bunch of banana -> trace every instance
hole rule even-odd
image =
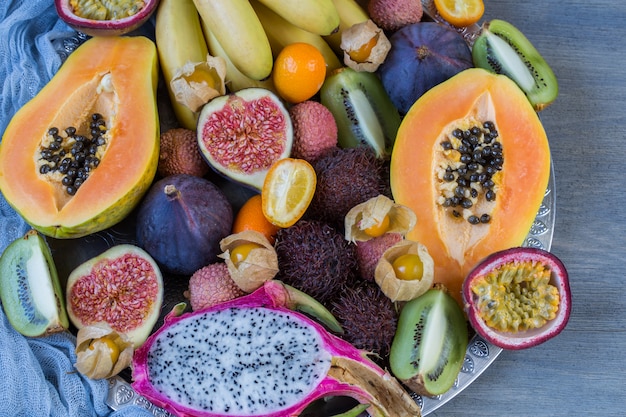
[[[305,42],[316,46],[324,56],[329,71],[343,66],[340,58],[343,54],[339,47],[342,31],[356,23],[367,21],[368,15],[356,0],[193,0],[161,0],[156,16],[156,41],[164,78],[168,87],[176,71],[189,62],[204,62],[207,58],[207,54],[224,60],[226,69],[225,82],[230,92],[249,87],[261,87],[273,90],[271,75],[274,58],[284,46],[296,42]],[[179,103],[170,90],[171,100],[178,120],[184,127],[195,128],[197,113]]]
[[[193,0],[201,19],[226,52],[235,66],[245,75],[255,80],[261,80],[267,78],[271,73],[273,62],[273,57],[270,45],[262,25],[248,0]]]
[[[217,54],[210,45],[216,42],[221,46],[221,51],[241,74],[253,80],[264,80],[271,75],[273,59],[282,48],[288,44],[296,42],[305,42],[316,46],[323,54],[330,70],[342,66],[340,59],[342,52],[329,46],[327,39],[340,39],[341,28],[345,28],[369,18],[356,0],[255,0],[193,0],[200,15],[205,34],[210,33],[215,42],[209,42],[209,49],[212,54]]]
[[[192,0],[161,0],[156,14],[155,29],[155,38],[162,71],[176,117],[182,126],[191,129],[195,129],[197,114],[176,100],[175,93],[172,89],[170,84],[177,71],[189,62],[202,62],[206,60],[208,49],[203,36],[197,11]]]
[[[333,0],[291,0],[287,1],[281,0],[259,0],[259,1],[289,22],[305,30],[322,36],[331,34],[339,28],[340,21],[340,17],[334,5]]]
[[[321,35],[305,30],[295,25],[263,4],[261,0],[249,0],[261,22],[272,49],[275,56],[286,46],[291,43],[298,42],[302,42],[310,44],[316,47],[322,54],[325,60],[327,67],[327,71],[339,68],[342,64],[333,50]]]

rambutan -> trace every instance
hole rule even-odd
[[[357,205],[381,194],[389,195],[388,176],[385,161],[377,157],[373,149],[367,146],[360,146],[355,148],[337,148],[329,150],[317,159],[313,165],[317,176],[317,184],[314,196],[308,210],[307,216],[330,223],[339,230],[343,230],[344,220],[348,211]]]
[[[378,362],[384,362],[389,354],[391,344],[396,331],[398,315],[394,304],[380,289],[376,283],[364,281],[352,286],[348,287],[333,301],[331,311],[344,329],[343,338],[358,348],[375,354],[379,357],[372,359]]]
[[[347,284],[357,279],[357,268],[354,244],[345,240],[342,234],[330,225],[320,221],[301,220],[292,226],[278,231],[276,238],[275,247],[278,259],[279,271],[276,278],[308,294],[323,304],[328,305],[329,301]]]

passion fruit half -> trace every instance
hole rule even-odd
[[[536,346],[558,335],[566,326],[571,310],[571,295],[567,271],[563,263],[553,253],[537,248],[517,247],[494,253],[483,260],[470,272],[463,284],[463,296],[469,321],[475,331],[489,342],[504,349],[517,350]]]
[[[55,4],[59,17],[73,28],[90,36],[119,36],[130,32],[138,28],[146,22],[156,10],[160,0],[116,0],[112,1],[74,0],[55,0]]]

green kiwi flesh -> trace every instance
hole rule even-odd
[[[0,297],[4,311],[10,323],[17,331],[26,336],[37,337],[58,331],[62,331],[70,327],[61,287],[49,247],[42,236],[32,229],[25,236],[14,241],[7,247],[0,258]]]
[[[418,394],[432,396],[443,394],[453,386],[463,364],[468,343],[468,330],[464,314],[457,302],[447,292],[440,289],[431,289],[421,296],[406,303],[401,311],[395,336],[392,342],[389,361],[392,373],[408,387]]]
[[[401,121],[398,110],[394,106],[377,76],[373,73],[356,71],[349,68],[341,68],[329,74],[320,90],[320,102],[329,109],[335,118],[338,130],[338,146],[345,148],[350,148],[365,145],[371,146],[379,157],[389,156]]]
[[[498,19],[494,19],[483,24],[480,36],[476,40],[472,48],[472,57],[475,66],[500,74],[505,75],[514,80],[525,93],[536,111],[540,111],[553,102],[558,94],[558,82],[552,69],[532,44],[521,31],[508,22]]]

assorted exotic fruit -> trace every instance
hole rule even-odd
[[[502,349],[520,349],[538,345],[559,334],[567,324],[572,303],[566,268],[552,252],[524,246],[549,184],[551,165],[549,142],[537,113],[557,98],[558,86],[553,71],[525,36],[510,23],[497,19],[480,23],[484,10],[483,0],[228,0],[155,0],[99,3],[79,0],[55,0],[60,18],[91,37],[72,53],[49,83],[14,115],[0,142],[0,191],[33,230],[7,247],[0,257],[0,299],[11,325],[26,337],[44,337],[52,332],[69,331],[76,333],[77,370],[91,379],[109,378],[130,367],[134,389],[159,406],[179,416],[299,416],[318,400],[347,395],[359,403],[343,415],[420,416],[418,395],[437,396],[451,390],[461,370],[469,340],[475,333]],[[77,266],[68,276],[59,276],[49,239],[77,239],[112,227],[132,216],[136,241],[117,245]],[[175,124],[162,131],[157,95],[160,80]],[[173,297],[187,301],[165,311],[169,280],[186,288]],[[132,33],[149,18],[155,19],[155,40]]]

